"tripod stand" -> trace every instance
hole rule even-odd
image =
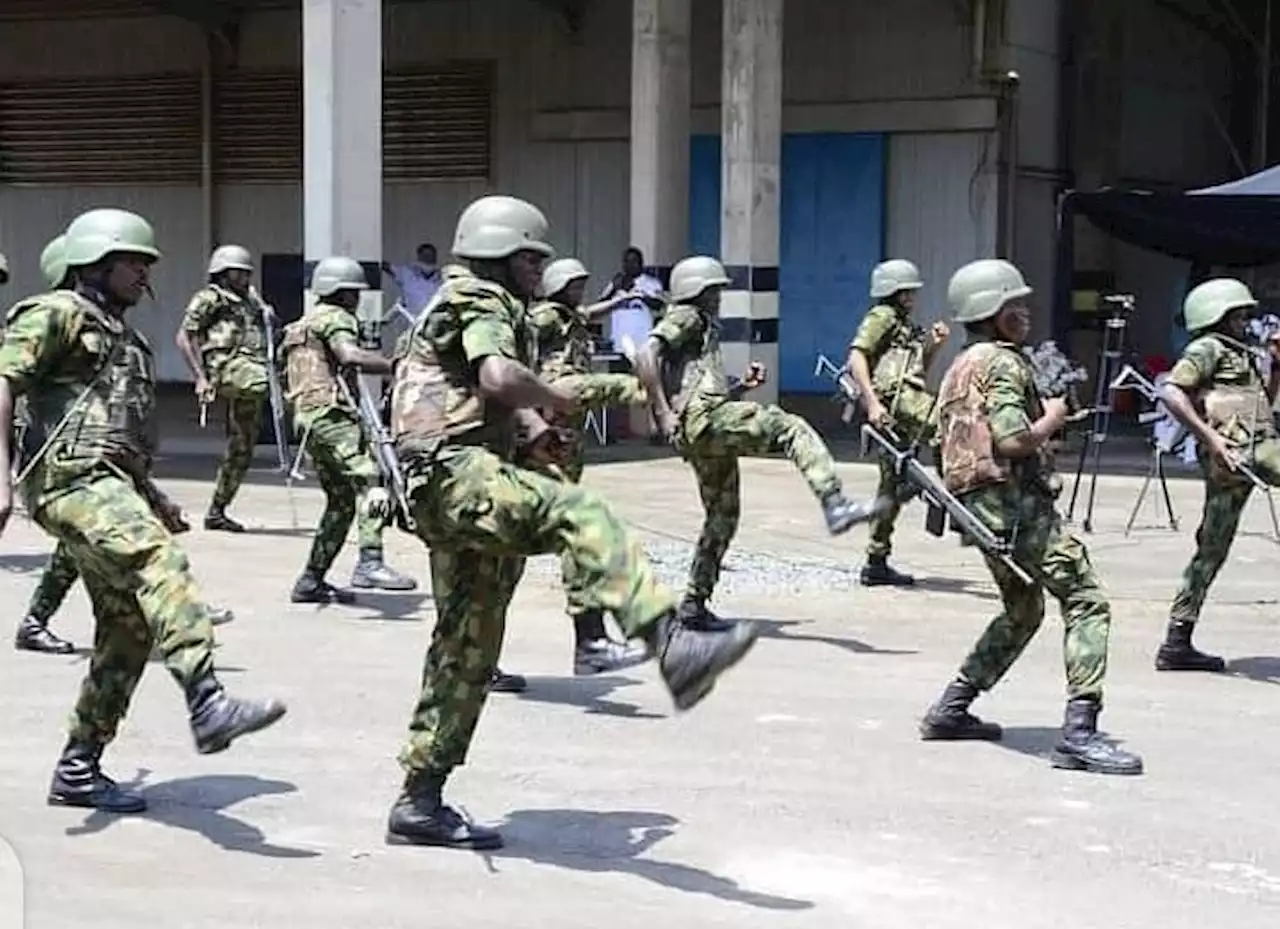
[[[1127,336],[1128,316],[1137,304],[1132,295],[1111,295],[1103,298],[1110,306],[1110,311],[1102,327],[1102,339],[1098,355],[1097,377],[1091,428],[1086,441],[1082,444],[1066,518],[1069,523],[1072,519],[1086,462],[1090,459],[1091,478],[1086,509],[1082,525],[1085,532],[1092,532],[1092,521],[1102,449],[1108,435],[1111,418],[1114,408],[1115,390],[1113,383],[1127,355]]]
[[[1153,432],[1152,445],[1152,462],[1134,504],[1125,527],[1125,537],[1131,532],[1142,504],[1153,480],[1158,479],[1169,529],[1178,531],[1178,522],[1173,507],[1164,469],[1164,456],[1176,452],[1185,442],[1189,435],[1185,427],[1179,426],[1172,437],[1164,438]],[[1155,384],[1146,378],[1130,365],[1126,366],[1109,386],[1112,392],[1120,390],[1135,390],[1153,404],[1154,410],[1139,415],[1139,424],[1148,425],[1163,419],[1165,414],[1159,409],[1159,391]]]

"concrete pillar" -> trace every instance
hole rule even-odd
[[[770,382],[750,395],[761,402],[776,402],[778,390],[778,278],[780,222],[780,166],[782,127],[782,36],[784,0],[724,0],[722,96],[722,188],[721,257],[734,283],[724,293],[721,309],[725,362],[731,373],[740,373],[751,360],[763,362],[769,370]]]
[[[381,269],[382,241],[382,0],[303,0],[304,163],[304,244],[307,283],[317,260],[336,254],[355,258],[363,264],[370,290],[364,293],[359,311],[363,330],[371,339],[382,314]],[[304,308],[314,305],[314,296],[304,294]]]
[[[690,63],[691,0],[634,0],[632,42],[630,213],[631,243],[644,253],[647,264],[665,280],[671,266],[687,254],[688,246],[691,78]]]

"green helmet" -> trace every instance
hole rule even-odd
[[[66,235],[59,235],[49,242],[42,251],[39,261],[41,272],[49,289],[58,289],[63,283],[68,273],[68,268],[65,255],[66,241]]]
[[[1211,327],[1218,322],[1232,310],[1244,308],[1252,308],[1258,305],[1249,288],[1241,281],[1230,278],[1215,278],[1200,284],[1188,293],[1183,303],[1183,317],[1187,331],[1194,332]]]
[[[534,251],[548,257],[554,257],[554,249],[545,241],[549,231],[549,223],[541,210],[526,201],[507,196],[494,195],[481,198],[475,201],[464,210],[458,219],[452,251],[457,257],[465,259],[502,259],[524,250]]]
[[[254,268],[252,257],[248,250],[238,245],[224,245],[215,249],[211,255],[208,266],[207,275],[211,277],[224,271],[238,269],[252,272]]]
[[[318,298],[327,298],[343,290],[354,291],[361,291],[369,289],[365,273],[360,263],[351,258],[343,256],[334,256],[323,259],[317,263],[312,275],[310,289]]]
[[[923,281],[919,269],[912,262],[902,259],[892,259],[879,264],[872,270],[870,280],[870,297],[874,299],[888,298],[903,290],[917,290],[923,287]]]
[[[155,245],[154,231],[146,219],[132,212],[111,208],[91,210],[78,216],[67,228],[65,234],[65,262],[70,269],[93,264],[113,253],[123,253],[159,259],[161,254]]]
[[[544,270],[541,283],[543,296],[550,297],[558,294],[571,283],[577,280],[583,280],[589,277],[589,273],[585,266],[578,260],[573,258],[564,258],[549,263]]]
[[[1010,262],[1000,259],[983,259],[967,263],[953,274],[948,287],[948,301],[959,323],[976,322],[994,317],[1007,303],[1030,295],[1032,291],[1019,270]]]
[[[723,265],[714,258],[706,256],[692,256],[679,261],[672,269],[670,277],[670,298],[677,303],[695,299],[710,287],[728,285],[730,280]]]

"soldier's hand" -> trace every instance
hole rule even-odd
[[[768,375],[766,367],[761,362],[751,362],[745,374],[743,375],[741,383],[743,390],[752,390],[766,383]]]
[[[216,390],[207,379],[202,377],[196,381],[194,386],[195,392],[198,402],[205,404],[212,403],[216,397]]]
[[[548,393],[552,400],[550,407],[559,413],[572,413],[579,407],[579,398],[575,392],[563,386],[553,385],[548,388]]]
[[[940,345],[946,342],[950,335],[950,328],[944,321],[939,321],[934,323],[931,329],[931,337],[935,345]]]
[[[1060,429],[1066,422],[1070,413],[1070,408],[1066,398],[1057,397],[1048,399],[1043,402],[1044,416],[1049,419],[1054,426],[1053,431]]]
[[[1220,435],[1215,433],[1209,443],[1207,449],[1211,457],[1217,464],[1230,471],[1236,471],[1241,463],[1239,455],[1226,439]]]
[[[668,410],[654,415],[655,424],[664,441],[670,444],[674,441],[679,425],[678,419],[672,411]]]
[[[888,411],[878,398],[872,396],[868,398],[866,411],[868,421],[874,426],[878,428],[882,428],[890,425],[892,419]]]
[[[391,499],[387,491],[381,487],[373,487],[366,493],[364,501],[364,509],[368,517],[377,520],[385,519],[391,512]]]
[[[10,475],[6,474],[0,480],[0,533],[2,535],[12,512],[13,500],[13,489]]]

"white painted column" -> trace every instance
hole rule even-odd
[[[340,254],[362,262],[370,288],[362,297],[360,319],[370,332],[382,315],[381,269],[382,247],[382,0],[303,0],[304,165],[304,243],[307,283],[317,260]],[[312,306],[315,298],[308,292],[304,297],[304,307]]]
[[[633,0],[630,159],[630,245],[642,250],[647,267],[666,284],[671,266],[688,253],[691,94],[690,43],[692,0]],[[628,417],[631,433],[643,435],[647,430],[648,414],[637,406]]]
[[[723,0],[722,166],[721,258],[733,282],[724,294],[721,307],[725,362],[731,374],[741,373],[750,361],[760,361],[769,368],[770,381],[749,396],[762,402],[776,402],[778,391],[778,279],[780,220],[780,170],[782,127],[782,38],[784,0]]]

